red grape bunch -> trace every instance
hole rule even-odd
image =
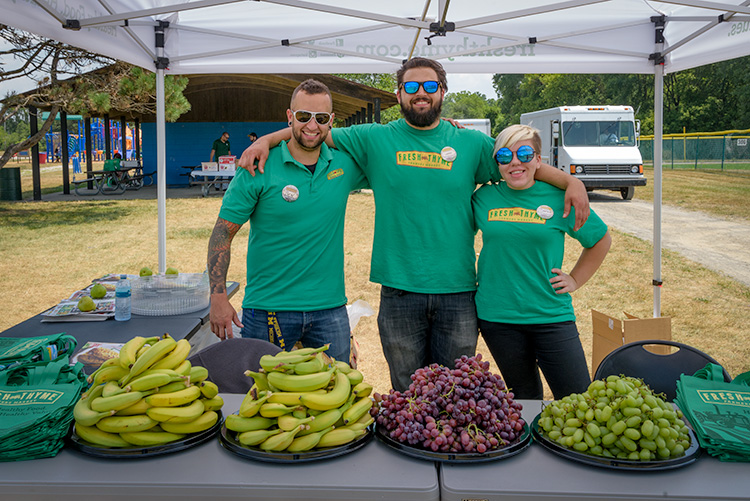
[[[522,405],[513,400],[513,393],[507,390],[503,379],[489,371],[489,362],[482,362],[482,355],[478,354],[473,357],[463,356],[455,361],[454,370],[438,364],[418,369],[411,376],[412,382],[407,391],[401,392],[392,389],[387,395],[374,394],[376,404],[371,411],[377,423],[393,440],[436,452],[455,453],[484,453],[512,443],[520,437],[524,424],[521,414]]]

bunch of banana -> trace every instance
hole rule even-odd
[[[176,341],[166,333],[163,337],[148,338],[137,336],[128,341],[121,349],[119,358],[110,359],[101,365],[89,378],[91,385],[74,407],[75,430],[80,438],[95,445],[106,447],[154,446],[180,440],[189,434],[204,431],[215,425],[219,418],[217,411],[222,408],[223,402],[216,384],[207,380],[209,371],[204,367],[191,365],[187,359],[191,347],[187,340]]]
[[[373,402],[370,396],[373,386],[365,382],[361,372],[351,368],[347,363],[334,360],[325,355],[327,345],[320,348],[307,348],[265,356],[260,359],[261,372],[246,371],[245,375],[252,377],[255,383],[243,399],[238,413],[227,416],[225,423],[226,428],[236,433],[236,440],[244,446],[254,447],[267,452],[297,453],[347,444],[367,433],[368,428],[374,421],[369,412]]]

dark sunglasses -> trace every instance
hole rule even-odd
[[[527,163],[534,159],[535,153],[534,149],[530,146],[524,145],[519,147],[515,155],[521,163]],[[505,165],[512,162],[514,154],[509,148],[504,147],[499,149],[496,154],[496,161],[500,164]]]
[[[321,125],[325,125],[329,123],[332,117],[331,113],[325,112],[312,112],[304,110],[299,110],[297,111],[293,111],[294,118],[300,123],[307,123],[314,117],[317,123]]]
[[[402,82],[402,87],[407,94],[414,94],[418,92],[420,85],[426,93],[431,94],[436,93],[440,85],[438,81],[428,81],[422,82],[412,81]]]

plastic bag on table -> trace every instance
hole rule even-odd
[[[353,333],[355,328],[359,321],[364,316],[371,316],[375,314],[374,310],[365,300],[358,300],[347,306],[347,313],[349,318],[350,330],[350,343],[351,347],[350,352],[350,358],[349,363],[351,367],[356,369],[359,355],[358,344]]]

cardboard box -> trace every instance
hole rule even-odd
[[[650,318],[642,319],[624,312],[626,318],[622,320],[604,314],[592,309],[592,319],[593,341],[592,354],[592,374],[596,372],[596,369],[604,358],[615,349],[625,344],[642,340],[671,340],[671,317]],[[652,347],[648,350],[659,354],[670,354],[670,347]]]
[[[201,170],[205,172],[214,172],[218,171],[218,163],[216,162],[201,162]]]
[[[218,171],[235,171],[235,167],[236,157],[234,156],[220,156],[218,159]]]

